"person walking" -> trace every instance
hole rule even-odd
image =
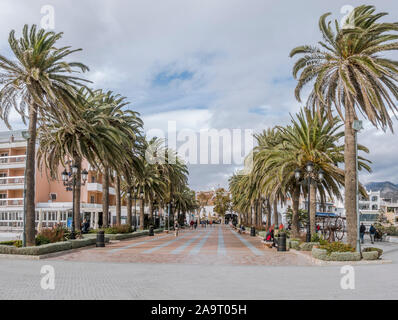
[[[179,230],[179,225],[177,221],[175,223],[175,227],[174,225],[175,229],[175,235],[177,238]]]
[[[370,227],[369,232],[372,245],[373,243],[374,245],[374,241],[376,230],[376,229],[373,225],[373,223]]]
[[[362,245],[364,242],[364,236],[366,231],[366,227],[363,223],[363,221],[360,226],[360,238]]]

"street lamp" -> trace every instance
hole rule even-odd
[[[305,174],[306,178],[299,184],[305,184],[303,183],[307,182],[308,195],[307,203],[308,211],[307,209],[308,214],[307,221],[307,227],[306,242],[311,242],[310,215],[311,217],[310,204],[310,190],[311,184],[316,183],[316,180],[322,181],[324,178],[324,172],[321,168],[317,171],[319,172],[314,171],[314,166],[313,162],[309,161],[308,161],[305,167],[306,171]],[[298,167],[295,171],[295,177],[297,181],[299,180],[301,176],[301,172],[299,168]],[[315,180],[314,182],[311,180]]]
[[[88,172],[85,168],[81,173],[81,178],[83,182],[79,181],[77,181],[76,176],[78,172],[78,168],[75,164],[71,166],[71,172],[67,172],[66,168],[62,173],[62,177],[63,185],[66,186],[66,191],[71,191],[73,192],[72,197],[72,223],[71,230],[70,239],[75,239],[75,210],[74,206],[75,200],[75,189],[77,185],[85,185],[86,182],[88,177]],[[71,177],[72,179],[69,178]]]
[[[354,120],[353,127],[355,134],[355,143],[356,171],[356,206],[357,226],[356,249],[357,252],[361,252],[360,235],[360,220],[359,205],[359,201],[358,170],[358,149],[357,138],[357,134],[362,128],[363,130],[363,124],[361,120]]]

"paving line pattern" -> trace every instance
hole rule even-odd
[[[192,238],[182,245],[171,252],[171,254],[178,254],[182,252],[184,250],[191,244],[200,237],[202,236],[202,231],[199,231],[199,234]]]
[[[263,252],[258,249],[251,243],[243,237],[237,233],[230,229],[231,233],[233,234],[256,255],[258,256],[262,256],[264,255]]]
[[[161,244],[145,251],[143,253],[147,254],[150,253],[154,252],[160,249],[170,245],[171,244],[181,239],[183,239],[187,237],[193,233],[191,232],[190,232],[186,234],[175,238],[175,239],[169,241]]]
[[[226,250],[224,240],[222,227],[220,225],[218,228],[218,245],[217,254],[220,255],[226,255]]]
[[[165,235],[163,236],[162,236],[147,240],[136,243],[130,244],[120,248],[116,248],[109,251],[108,254],[116,253],[116,252],[130,248],[138,246],[154,241],[165,238],[171,235]]]
[[[212,234],[213,230],[209,230],[211,231],[207,231],[205,235],[200,241],[189,253],[189,255],[197,255],[200,251],[203,246],[211,234]]]

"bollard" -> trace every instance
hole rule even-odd
[[[278,238],[278,244],[277,251],[286,251],[286,232],[285,234],[284,232],[280,234]]]
[[[254,237],[255,235],[256,237],[256,234],[255,227],[251,227],[250,234],[250,235]]]
[[[149,236],[154,236],[154,228],[151,224],[151,226],[149,226]]]
[[[104,231],[99,231],[97,232],[96,247],[105,247],[105,236]]]

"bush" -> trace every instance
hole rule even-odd
[[[304,242],[300,244],[299,247],[301,251],[311,251],[313,247],[313,246],[318,245],[319,245],[319,242]]]
[[[383,253],[383,250],[379,248],[372,247],[368,247],[366,248],[365,248],[361,251],[364,252],[368,252],[377,251],[378,253],[378,258],[380,258]]]
[[[319,242],[320,245],[324,245],[328,244],[328,241],[324,239],[322,235],[319,235],[319,233],[314,233],[316,234],[313,234],[311,238],[311,242]]]
[[[330,243],[324,244],[320,246],[320,249],[324,249],[326,250],[328,255],[329,255],[334,252],[355,252],[355,249],[348,245],[341,242],[332,242]]]
[[[130,225],[124,224],[122,225],[117,225],[110,227],[104,229],[105,233],[108,234],[115,234],[130,233],[132,232],[132,228]]]
[[[54,226],[54,227],[41,230],[40,232],[36,237],[35,241],[36,245],[41,245],[51,243],[59,242],[67,240],[69,232],[62,224],[58,224]]]
[[[0,245],[6,245],[13,246],[18,247],[16,248],[22,247],[22,240],[9,240],[11,241],[6,241],[0,242]]]

